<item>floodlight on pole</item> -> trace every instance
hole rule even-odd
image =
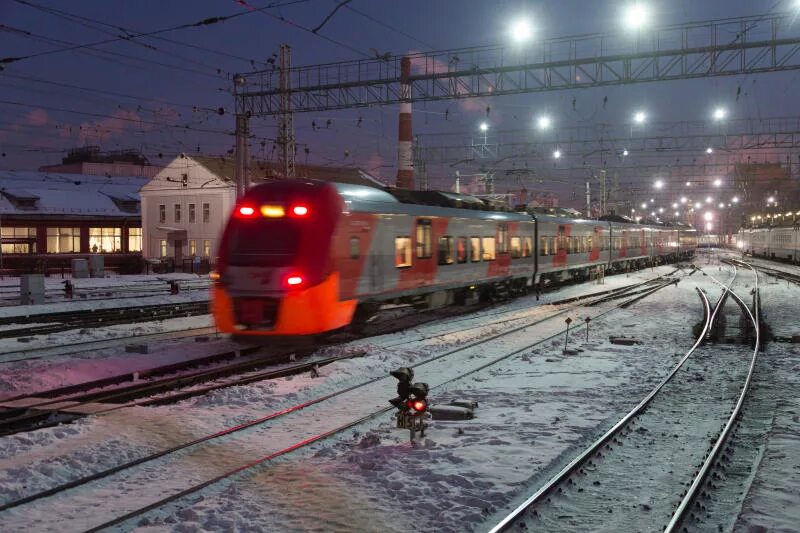
[[[726,117],[727,113],[727,111],[723,108],[716,108],[713,113],[713,118],[716,120],[722,120]]]
[[[638,111],[634,114],[633,118],[635,123],[639,124],[643,124],[647,118],[645,113],[642,111]]]
[[[540,116],[537,121],[537,125],[538,129],[543,130],[549,129],[551,125],[551,119],[547,116]]]
[[[682,204],[686,204],[688,200],[687,197],[683,196],[685,197],[681,197],[680,201]]]
[[[662,180],[657,180],[654,185],[656,189],[660,189],[663,187],[664,183]]]
[[[557,159],[561,158],[562,153],[561,152],[559,149],[557,149],[553,152],[553,156],[556,160]]]
[[[644,202],[641,205],[642,210],[647,208],[647,204],[648,203]]]
[[[489,126],[488,125],[486,122],[482,122],[479,127],[479,128],[482,132],[486,132],[487,131]]]
[[[629,155],[629,151],[626,149],[624,149],[622,153],[623,156],[627,156]]]
[[[514,22],[510,25],[509,32],[512,40],[517,43],[523,43],[529,40],[532,35],[532,29],[530,23],[527,19],[521,19]]]
[[[637,2],[627,6],[623,14],[623,22],[626,27],[631,30],[637,30],[641,29],[647,25],[650,17],[649,9],[641,3]]]
[[[706,150],[707,155],[708,154],[712,154],[713,153],[713,149],[712,147],[708,147]]]
[[[739,198],[736,196],[732,198],[732,202],[734,203],[738,203],[739,202]]]
[[[719,187],[723,184],[722,183],[721,179],[717,178],[719,179],[714,180],[713,184],[715,185],[713,186]]]
[[[704,219],[707,221],[709,221],[713,220],[713,213],[711,212],[706,212],[704,215]]]

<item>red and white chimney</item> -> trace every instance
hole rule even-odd
[[[402,57],[401,62],[400,110],[399,121],[398,154],[398,169],[396,183],[396,187],[413,190],[415,186],[414,181],[413,158],[412,116],[410,75],[411,71],[411,61],[409,57]]]

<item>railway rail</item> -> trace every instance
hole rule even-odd
[[[601,436],[580,452],[543,485],[491,529],[491,533],[506,531],[514,527],[540,529],[580,530],[588,528],[614,528],[623,524],[630,528],[652,529],[662,508],[653,511],[654,504],[642,502],[642,488],[651,485],[658,489],[671,483],[676,493],[682,490],[675,510],[668,514],[664,531],[673,531],[686,522],[698,519],[705,506],[697,501],[700,496],[708,497],[709,491],[702,491],[714,464],[719,461],[720,451],[726,444],[748,390],[760,344],[757,307],[754,315],[739,296],[730,289],[736,279],[736,270],[727,286],[720,282],[723,292],[712,311],[704,292],[697,290],[703,300],[705,322],[694,344],[665,378],[630,411]],[[743,385],[727,420],[719,430],[693,474],[683,474],[692,471],[690,450],[677,455],[665,449],[662,463],[657,461],[660,448],[656,444],[670,435],[669,424],[683,424],[682,417],[694,420],[708,414],[702,410],[712,408],[701,401],[692,416],[690,392],[698,386],[691,380],[704,379],[703,388],[721,386],[710,377],[698,376],[702,363],[689,372],[687,362],[698,358],[695,351],[711,337],[712,328],[730,295],[751,320],[754,330],[754,352],[743,380]],[[697,449],[705,444],[691,441],[680,449]],[[736,366],[738,351],[728,362],[728,366]],[[664,501],[670,495],[658,494],[659,500]],[[663,429],[661,437],[655,436],[658,429]],[[651,410],[655,411],[651,417],[645,415]],[[757,285],[754,302],[758,301]],[[667,390],[678,395],[669,396]]]
[[[31,314],[24,316],[0,317],[0,326],[21,326],[0,329],[0,338],[23,337],[56,333],[73,329],[94,328],[106,326],[202,315],[209,313],[209,301],[204,301],[162,304],[133,307],[134,306],[105,309],[98,309],[35,314]]]
[[[96,531],[117,525],[203,489],[215,483],[334,435],[387,413],[392,407],[363,406],[364,412],[353,412],[352,419],[343,424],[308,435],[314,428],[310,418],[306,423],[292,424],[291,415],[315,405],[327,409],[340,410],[344,405],[353,406],[362,404],[349,399],[348,393],[357,391],[362,394],[371,387],[383,387],[388,377],[381,375],[336,391],[277,411],[260,418],[182,445],[178,449],[184,450],[189,447],[212,440],[216,442],[215,446],[225,447],[224,438],[230,438],[233,433],[243,432],[236,444],[238,450],[250,449],[246,440],[249,435],[257,441],[252,449],[263,452],[266,443],[273,447],[272,451],[254,460],[230,469],[217,468],[204,482],[179,487],[162,464],[158,471],[159,476],[166,476],[160,484],[161,494],[169,494],[143,506],[125,503],[120,505],[128,512],[117,511],[118,515],[91,527],[89,531]],[[451,356],[474,352],[474,357],[465,358],[474,366],[467,369],[457,369],[456,374],[441,380],[432,390],[481,371],[535,346],[562,335],[563,330],[532,341],[524,341],[524,346],[509,350],[497,357],[486,356],[483,347],[498,338],[507,337],[547,320],[552,320],[571,310],[571,308],[552,313],[545,319],[523,324],[432,356],[412,366],[416,368],[432,365],[442,365],[450,371],[455,367],[450,360]],[[172,453],[168,450],[82,479],[74,480],[62,486],[52,488],[0,506],[0,512],[18,511],[28,513],[28,505],[46,504],[44,498],[61,493],[60,504],[64,505],[65,491],[125,471],[125,483],[145,484],[154,481],[131,481],[135,474],[129,469]],[[270,426],[269,431],[275,431],[275,438],[266,439],[254,432],[257,426],[286,417],[284,421]],[[626,302],[619,302],[606,309],[599,309],[594,315],[594,319],[611,313]],[[296,440],[285,445],[276,437],[280,434]],[[292,436],[299,426],[306,435],[296,437]],[[316,413],[314,420],[324,420],[326,416]],[[186,452],[173,460],[179,464]],[[659,284],[662,288],[670,285],[672,281]],[[126,497],[125,502],[142,500]]]

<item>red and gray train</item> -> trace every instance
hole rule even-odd
[[[800,263],[800,210],[793,223],[788,220],[780,225],[746,228],[740,229],[737,236],[737,245],[743,252],[754,256],[794,263]]]
[[[239,335],[268,336],[312,335],[332,331],[366,319],[387,304],[411,304],[424,308],[472,302],[480,298],[520,294],[539,284],[588,277],[593,270],[620,270],[690,257],[696,248],[696,234],[693,228],[575,219],[493,210],[483,201],[471,196],[429,191],[386,190],[364,186],[306,180],[286,180],[255,186],[237,203],[222,236],[219,253],[217,281],[213,288],[213,310],[219,330]]]

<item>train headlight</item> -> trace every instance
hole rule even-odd
[[[291,275],[286,278],[286,285],[290,287],[296,287],[300,286],[303,282],[303,278],[301,276],[297,275]]]
[[[308,207],[301,204],[292,206],[291,211],[292,215],[296,217],[307,217],[310,211]]]
[[[255,214],[255,209],[251,206],[243,205],[238,208],[237,212],[240,218],[252,218]]]

